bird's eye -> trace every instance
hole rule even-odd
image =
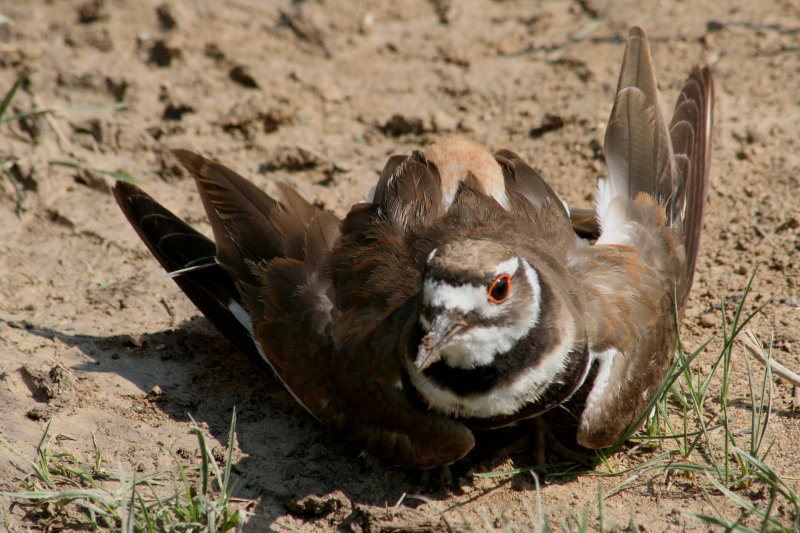
[[[511,293],[511,279],[509,275],[504,274],[496,278],[489,287],[488,292],[488,298],[492,303],[499,304],[507,300]]]

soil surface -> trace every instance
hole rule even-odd
[[[715,73],[717,101],[709,202],[693,292],[682,326],[682,343],[690,352],[712,337],[696,368],[707,372],[721,345],[722,303],[731,314],[753,270],[760,264],[745,310],[765,306],[749,325],[763,340],[774,339],[774,356],[789,367],[800,368],[800,207],[800,21],[795,0],[660,2],[586,0],[541,2],[393,0],[230,1],[160,0],[0,1],[0,92],[5,93],[25,70],[28,74],[5,117],[44,109],[52,112],[3,124],[0,130],[0,405],[0,436],[31,457],[49,419],[56,448],[89,454],[96,438],[108,463],[134,472],[171,468],[170,448],[191,456],[196,448],[189,415],[222,447],[234,405],[239,417],[235,473],[240,477],[236,495],[256,500],[252,530],[379,529],[394,519],[424,529],[440,523],[439,509],[455,524],[470,523],[477,529],[514,522],[532,528],[529,511],[537,500],[530,477],[479,478],[463,483],[463,494],[436,496],[426,504],[407,495],[419,491],[419,475],[386,465],[343,444],[302,410],[271,376],[260,373],[212,328],[160,269],[117,208],[109,189],[115,178],[92,169],[128,172],[152,195],[202,231],[210,232],[192,181],[168,152],[173,148],[189,148],[226,163],[270,192],[283,180],[306,197],[340,215],[368,195],[386,159],[459,131],[494,149],[510,147],[531,163],[571,205],[589,206],[595,182],[604,172],[601,146],[629,25],[640,25],[648,32],[665,105],[669,108],[692,64],[709,63]],[[738,513],[729,499],[701,492],[690,482],[647,473],[604,502],[607,523],[644,525],[648,531],[707,529],[687,513]],[[799,424],[791,386],[775,379],[769,463],[779,474],[798,478]],[[626,479],[585,476],[551,480],[540,493],[551,523],[596,507],[599,489],[606,493]],[[24,464],[5,447],[0,447],[0,490],[19,490]],[[731,395],[744,396],[749,392],[743,348],[735,347]],[[525,465],[525,454],[508,460],[502,452],[487,465],[493,470]],[[619,469],[649,457],[626,451],[612,465]],[[16,505],[7,517],[13,530],[29,520]],[[311,494],[331,501],[323,506],[291,504]],[[732,412],[741,428],[749,427],[749,412],[743,406]],[[740,493],[763,505],[765,494]],[[15,180],[24,197],[19,206]]]

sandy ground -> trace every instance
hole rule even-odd
[[[51,164],[66,160],[102,170],[123,170],[139,179],[146,190],[203,231],[209,231],[192,183],[167,151],[184,146],[225,162],[270,192],[280,180],[340,215],[367,194],[389,154],[406,153],[452,132],[463,132],[492,148],[510,147],[532,163],[570,204],[588,205],[595,180],[605,172],[599,153],[628,27],[637,23],[648,31],[665,102],[671,104],[690,66],[704,61],[712,65],[718,88],[709,204],[694,290],[682,328],[683,343],[689,351],[714,336],[697,367],[706,370],[719,348],[720,303],[734,306],[756,264],[761,264],[747,308],[768,304],[750,325],[764,340],[775,336],[775,356],[790,367],[800,368],[798,265],[800,242],[800,104],[800,18],[796,1],[523,1],[311,0],[299,9],[289,1],[258,1],[0,0],[0,92],[6,92],[24,69],[30,73],[7,114],[47,108],[58,112],[7,124],[0,129],[0,160],[23,186],[25,198],[18,215],[12,180],[0,175],[0,436],[31,455],[48,419],[63,449],[88,453],[95,436],[110,464],[144,472],[173,465],[168,449],[195,451],[189,413],[222,445],[234,405],[240,414],[236,460],[240,496],[257,499],[258,528],[326,530],[346,527],[350,509],[392,506],[418,482],[415,474],[388,466],[337,441],[297,405],[270,376],[261,374],[208,324],[171,281],[153,279],[161,272],[116,207],[110,192],[112,177]],[[649,531],[706,529],[686,512],[714,513],[709,501],[692,484],[645,476],[606,501],[606,517],[625,527],[631,515]],[[460,494],[399,512],[436,517],[436,509],[461,504],[447,515],[454,521],[531,524],[526,511],[536,497],[528,482],[477,479]],[[800,429],[790,386],[776,380],[769,464],[779,473],[797,478]],[[581,476],[550,483],[541,492],[546,512],[555,521],[596,503],[599,484],[606,492],[623,480]],[[315,519],[291,514],[284,502],[311,494],[328,495],[343,490],[344,510]],[[19,488],[20,461],[0,447],[0,490]],[[742,350],[736,348],[732,394],[747,394]],[[711,497],[723,512],[737,513],[724,497]],[[19,528],[25,520],[18,506],[7,518]],[[499,457],[492,467],[515,466]],[[742,493],[756,502],[765,495]],[[735,411],[745,425],[747,411]]]

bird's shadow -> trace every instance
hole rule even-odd
[[[408,494],[427,491],[428,477],[419,471],[394,467],[362,453],[337,439],[336,435],[321,425],[299,406],[274,377],[253,363],[215,330],[205,318],[196,317],[172,329],[138,335],[127,334],[104,336],[67,333],[26,324],[29,333],[51,340],[55,339],[82,352],[90,360],[73,368],[88,373],[114,373],[129,381],[146,394],[147,401],[175,421],[204,423],[213,437],[226,444],[234,406],[237,414],[237,445],[243,453],[235,463],[232,470],[240,477],[236,495],[259,499],[268,514],[276,517],[285,513],[284,504],[311,495],[322,495],[342,490],[352,502],[372,506],[392,505]],[[498,469],[509,457],[503,453],[484,452],[478,458],[453,468],[457,477],[478,463],[480,471]],[[444,494],[427,492],[426,498]],[[406,504],[414,505],[415,500],[407,497]]]

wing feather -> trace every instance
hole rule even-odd
[[[676,159],[680,162],[683,189],[672,206],[673,218],[681,221],[684,245],[686,252],[686,285],[681,296],[682,307],[686,302],[691,288],[700,241],[709,177],[711,136],[713,120],[714,100],[714,87],[712,75],[708,66],[701,67],[697,66],[692,69],[678,97],[671,122],[670,133]]]
[[[496,152],[495,157],[502,169],[505,183],[506,193],[511,200],[517,210],[528,214],[529,218],[536,219],[536,213],[550,206],[556,206],[566,218],[567,213],[559,197],[539,174],[515,153],[509,150],[504,149]]]
[[[694,67],[680,95],[669,130],[661,114],[649,47],[642,29],[632,27],[620,75],[619,84],[605,140],[605,150],[609,179],[599,182],[596,200],[601,232],[596,246],[580,249],[572,256],[574,272],[579,273],[587,295],[586,325],[593,343],[591,349],[600,369],[587,398],[578,431],[578,441],[586,447],[607,447],[634,429],[663,378],[672,356],[676,334],[674,308],[682,313],[693,275],[707,185],[713,88],[709,68]]]
[[[167,272],[173,272],[189,266],[206,265],[171,278],[206,317],[244,353],[253,361],[266,369],[265,363],[261,357],[248,329],[243,325],[232,310],[232,306],[242,306],[242,300],[232,277],[214,261],[215,243],[195,230],[135,185],[120,181],[116,183],[113,191],[116,200],[128,220],[151,252]]]
[[[644,192],[656,198],[664,206],[678,186],[669,131],[662,114],[649,46],[643,31],[635,26],[630,32],[611,115],[605,138],[604,151],[609,174],[606,186],[610,189],[609,200],[618,195],[633,199],[640,192]],[[602,217],[607,206],[600,206],[598,210]]]

